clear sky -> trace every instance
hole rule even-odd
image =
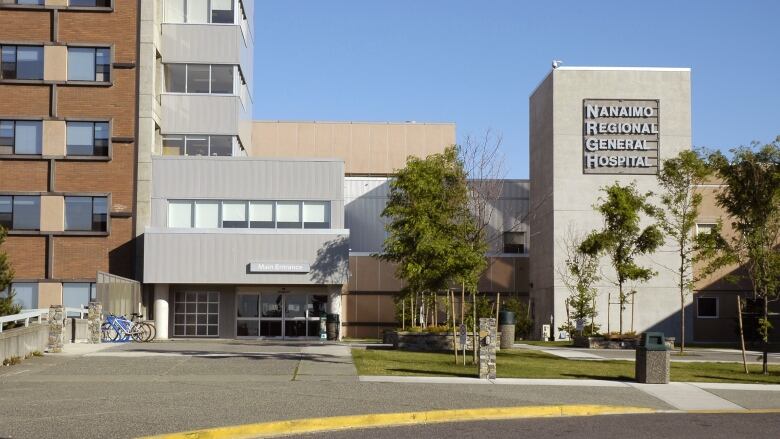
[[[528,178],[528,96],[549,71],[552,59],[562,59],[567,66],[643,66],[692,68],[693,145],[726,149],[756,140],[767,142],[780,135],[780,0],[747,1],[665,0],[642,1],[408,0],[255,0],[255,52],[254,115],[256,119],[277,120],[456,122],[459,142],[467,135],[481,135],[488,129],[502,134],[509,178]]]

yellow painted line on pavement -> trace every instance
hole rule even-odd
[[[546,417],[585,416],[620,414],[644,414],[658,412],[653,409],[641,407],[593,405],[551,405],[547,406],[528,406],[464,409],[442,410],[415,412],[356,415],[278,421],[222,427],[145,437],[145,439],[210,439],[233,438],[256,438],[353,429],[413,425],[435,423],[470,421],[501,420]]]

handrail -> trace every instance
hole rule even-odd
[[[38,317],[38,323],[41,323],[43,315],[47,315],[48,318],[49,308],[43,308],[39,309],[34,309],[22,310],[22,312],[17,314],[5,316],[0,316],[0,333],[3,333],[3,323],[16,322],[24,320],[24,326],[28,328],[31,319]],[[65,307],[64,310],[66,317],[69,312],[74,313],[78,313],[80,319],[85,319],[84,315],[88,313],[88,309],[82,308]]]

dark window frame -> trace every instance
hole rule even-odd
[[[66,132],[65,136],[66,144],[66,156],[81,158],[86,157],[96,157],[103,158],[110,157],[111,153],[112,143],[111,137],[112,125],[111,121],[105,120],[90,120],[66,119]],[[81,154],[71,153],[69,149],[70,147],[67,142],[69,123],[88,123],[92,124],[92,140],[93,154]],[[106,135],[105,139],[97,139],[97,128],[98,124],[104,124],[106,127]],[[105,145],[98,147],[97,142],[99,140],[105,140]],[[99,148],[104,151],[104,154],[96,154],[95,151]]]
[[[39,81],[44,79],[44,45],[26,44],[0,44],[0,79],[4,80],[21,81]],[[40,49],[40,74],[35,77],[23,78],[19,77],[19,47],[27,47]],[[6,48],[13,48],[14,52],[13,71],[13,77],[6,77],[5,70],[6,72],[5,64],[11,62],[3,62],[2,55]]]
[[[502,246],[503,244],[502,252],[506,254],[527,254],[526,241],[526,231],[504,231],[502,235]],[[524,242],[518,244],[516,243],[507,243],[507,238],[508,234],[521,234]]]
[[[40,202],[41,194],[22,194],[0,193],[0,197],[10,198],[10,214],[9,220],[0,222],[0,226],[11,232],[27,233],[40,231],[40,226],[41,220],[40,216],[41,200]],[[37,226],[34,228],[16,228],[14,225],[16,213],[15,207],[16,203],[15,199],[19,197],[38,197],[38,209]],[[8,212],[2,212],[7,216]]]
[[[720,318],[720,314],[719,299],[718,297],[706,296],[696,297],[696,315],[698,319],[716,319]],[[700,300],[714,300],[714,315],[702,315],[701,313]]]
[[[113,49],[111,46],[99,45],[68,45],[68,59],[70,56],[70,49],[91,49],[94,66],[94,75],[92,79],[71,79],[69,70],[67,73],[67,82],[78,84],[79,83],[87,83],[110,84],[112,83],[113,76],[112,69]],[[98,64],[98,51],[100,50],[107,51],[107,64]],[[101,81],[97,79],[99,74],[103,73],[104,77]],[[106,67],[104,69],[100,67]]]
[[[167,63],[164,67],[164,94],[199,95],[232,96],[240,96],[240,90],[236,90],[236,72],[238,69],[238,78],[244,78],[240,71],[240,66],[233,64],[219,64],[197,63]],[[208,66],[209,80],[208,78],[209,92],[198,92],[190,91],[189,76],[190,66]],[[229,93],[221,93],[213,92],[214,85],[213,66],[231,67],[232,83],[232,91]],[[173,66],[184,66],[184,78],[182,79],[184,86],[184,91],[170,91],[170,85],[168,79],[168,70]]]
[[[110,205],[110,197],[107,195],[88,195],[70,194],[68,195],[64,195],[63,200],[64,207],[63,212],[65,220],[64,227],[63,226],[65,232],[79,233],[109,233]],[[69,228],[67,223],[68,199],[71,198],[90,198],[91,203],[90,225],[90,229],[83,229]],[[105,213],[96,213],[95,199],[105,199]],[[95,228],[96,223],[104,225],[101,228]]]

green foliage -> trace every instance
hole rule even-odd
[[[731,150],[731,159],[717,151],[709,156],[710,163],[726,186],[717,195],[718,203],[729,215],[734,233],[730,238],[719,237],[724,247],[714,252],[706,270],[708,274],[719,268],[736,263],[743,267],[752,287],[754,297],[763,301],[763,316],[759,323],[762,338],[765,343],[769,340],[768,302],[778,299],[780,292],[780,207],[780,136],[775,141],[762,146],[754,142],[749,148],[742,147]],[[736,275],[737,280],[744,277]]]
[[[641,194],[632,186],[622,186],[617,182],[602,189],[607,198],[599,198],[600,204],[594,206],[604,218],[603,230],[591,232],[579,246],[579,250],[588,255],[607,255],[610,259],[617,278],[618,296],[621,308],[620,329],[622,333],[622,311],[631,293],[624,290],[624,286],[627,281],[646,282],[657,274],[652,269],[638,265],[635,259],[639,256],[652,253],[663,244],[664,237],[660,228],[656,223],[641,229],[640,222],[642,214],[654,219],[659,216],[659,210],[650,204],[648,200],[652,193]]]
[[[680,259],[679,265],[675,271],[678,277],[678,284],[680,295],[680,331],[679,336],[681,351],[684,351],[685,335],[685,298],[694,288],[693,265],[699,255],[706,255],[715,242],[708,239],[696,239],[694,233],[702,199],[701,193],[696,192],[696,187],[705,182],[712,172],[706,161],[695,151],[683,150],[678,156],[664,161],[658,176],[659,185],[662,191],[661,200],[664,210],[660,218],[660,225],[675,245]]]
[[[527,338],[529,337],[533,327],[533,322],[530,316],[530,310],[528,304],[514,296],[502,302],[501,309],[507,311],[512,311],[515,315],[516,321],[515,336],[521,338]]]
[[[13,301],[15,294],[10,288],[10,286],[14,276],[14,272],[8,261],[6,253],[2,249],[2,245],[7,235],[6,230],[0,225],[0,291],[8,289],[8,293],[5,295],[0,294],[0,316],[18,314],[21,310],[21,306],[13,303]]]
[[[468,190],[465,173],[456,148],[451,146],[442,153],[431,155],[423,159],[409,157],[405,168],[401,169],[390,184],[389,200],[381,216],[390,220],[386,226],[388,234],[383,246],[382,259],[397,263],[397,275],[407,283],[406,293],[444,290],[455,280],[462,281],[469,285],[475,285],[486,264],[484,256],[486,245],[467,241],[466,237],[475,235],[476,226],[468,207]]]
[[[593,285],[600,280],[599,269],[599,254],[584,252],[581,247],[583,241],[577,237],[571,236],[564,241],[566,256],[563,269],[559,273],[562,281],[570,291],[571,295],[566,299],[568,319],[559,329],[565,330],[571,334],[575,332],[576,326],[571,320],[584,319],[588,331],[595,330],[594,320],[597,314],[595,304],[595,300],[599,292]]]

